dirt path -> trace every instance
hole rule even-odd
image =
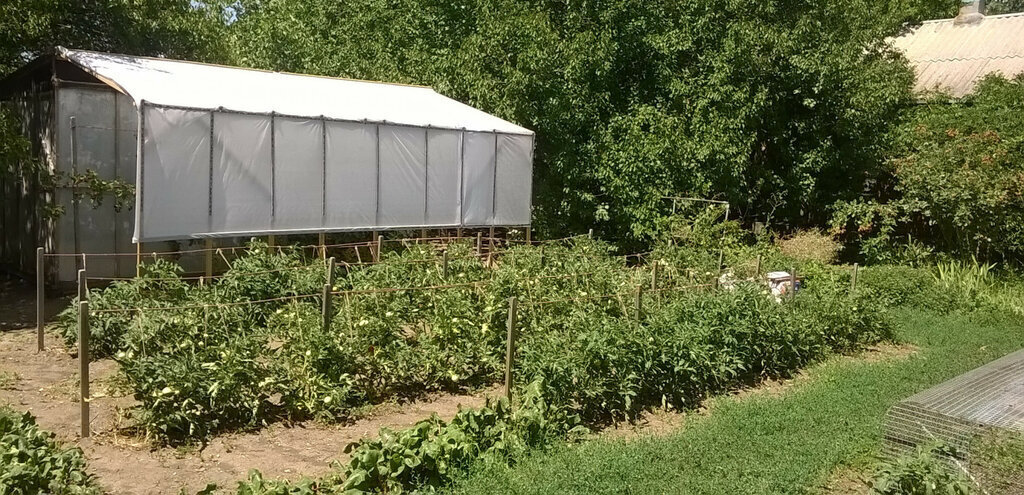
[[[402,428],[436,413],[446,419],[454,416],[460,406],[480,406],[488,395],[497,395],[498,390],[488,390],[472,395],[439,395],[411,404],[381,406],[369,416],[348,426],[330,426],[310,422],[290,427],[274,424],[258,432],[223,435],[214,439],[202,450],[154,448],[143,439],[119,434],[117,429],[124,424],[117,409],[132,405],[131,397],[112,397],[107,389],[108,380],[116,373],[116,364],[107,360],[92,363],[90,381],[94,398],[91,403],[93,437],[89,439],[79,439],[78,361],[68,354],[55,333],[47,331],[45,352],[36,353],[34,293],[27,297],[8,285],[0,294],[0,377],[7,376],[7,381],[0,380],[0,404],[10,404],[14,409],[33,412],[42,427],[57,434],[60,439],[80,446],[88,458],[90,471],[96,474],[103,489],[116,494],[177,493],[183,486],[193,494],[211,482],[230,489],[252,469],[259,469],[266,477],[291,479],[321,475],[329,471],[331,461],[346,459],[342,451],[347,444],[376,434],[380,427]],[[49,305],[55,309],[61,302],[54,300]]]

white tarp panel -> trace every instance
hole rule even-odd
[[[271,118],[262,116],[216,112],[214,116],[214,135],[211,232],[248,233],[271,230],[272,205],[273,207],[270,134]]]
[[[275,117],[274,122],[274,207],[273,230],[282,230],[320,228],[323,214],[323,171],[324,162],[323,127],[321,121]]]
[[[496,133],[465,132],[464,145],[462,220],[463,225],[472,226],[492,225],[493,217],[493,200],[495,173],[495,163]]]
[[[326,130],[327,142],[325,191],[325,203],[324,228],[336,230],[364,228],[372,228],[375,224],[377,196],[377,130],[375,125],[341,122],[327,122]]]
[[[532,167],[533,138],[530,136],[498,134],[497,164],[494,197],[495,207],[494,224],[499,225],[524,225],[530,223],[531,214],[530,207],[531,203]]]
[[[448,130],[428,129],[427,194],[427,215],[426,224],[431,225],[459,225],[461,165],[461,132]]]
[[[380,133],[379,194],[377,224],[397,227],[425,225],[426,197],[426,129],[402,126],[386,126],[382,125],[378,128]]]
[[[146,240],[160,238],[186,238],[209,230],[210,132],[210,113],[206,112],[150,107],[144,107],[143,171],[139,181],[140,188],[137,192],[137,204],[141,199],[141,208],[136,208],[136,237]]]

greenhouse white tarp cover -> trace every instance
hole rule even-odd
[[[533,132],[421,87],[260,71],[186,62],[62,49],[60,55],[131,97],[140,111],[140,148],[137,179],[135,241],[257,234],[438,227],[513,226],[530,224]]]

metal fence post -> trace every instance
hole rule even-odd
[[[44,349],[44,334],[45,312],[45,275],[44,270],[45,266],[44,257],[44,247],[39,247],[36,251],[36,284],[37,292],[36,296],[37,328],[37,350],[41,353]]]
[[[88,301],[80,301],[78,318],[79,328],[79,334],[80,388],[81,436],[85,438],[90,436],[90,409],[89,372],[89,342],[90,338]]]
[[[513,395],[513,368],[515,349],[515,342],[517,335],[517,298],[514,296],[509,298],[509,313],[507,323],[506,371],[505,376],[505,390],[507,399],[511,403]]]

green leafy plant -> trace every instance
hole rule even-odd
[[[55,439],[53,434],[40,429],[31,413],[19,414],[3,406],[0,410],[0,493],[19,495],[46,493],[57,495],[75,495],[100,494],[101,490],[95,484],[93,476],[86,471],[86,461],[81,451],[77,448],[64,447]]]
[[[967,495],[972,492],[970,482],[943,458],[954,454],[946,448],[935,444],[918,447],[914,453],[906,456],[880,461],[869,483],[873,493],[881,495]]]

